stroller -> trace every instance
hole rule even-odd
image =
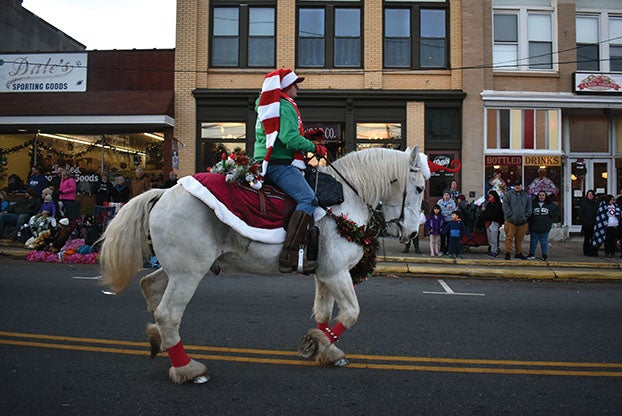
[[[481,208],[473,202],[469,203],[463,200],[458,206],[458,210],[462,213],[461,217],[471,236],[470,239],[467,235],[463,235],[462,239],[462,243],[465,252],[469,250],[470,247],[488,246],[488,250],[490,250],[486,229],[480,219],[481,213]]]

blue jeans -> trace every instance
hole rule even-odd
[[[535,251],[537,247],[539,241],[541,249],[543,256],[548,256],[548,241],[549,231],[539,233],[531,231],[530,234],[530,247],[529,254],[535,255]]]
[[[299,169],[291,165],[283,165],[269,164],[267,170],[266,179],[279,187],[297,203],[296,210],[312,215],[318,204],[315,193],[308,183]]]

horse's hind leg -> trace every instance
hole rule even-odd
[[[140,281],[141,290],[147,304],[147,310],[150,312],[154,312],[161,300],[168,283],[168,277],[162,268],[160,268],[144,277]]]
[[[190,273],[186,271],[182,274],[177,272],[168,276],[168,284],[160,301],[154,312],[156,328],[148,328],[149,335],[153,339],[159,334],[161,341],[161,349],[167,351],[171,362],[171,367],[169,371],[169,376],[173,382],[180,384],[195,381],[206,373],[207,369],[205,365],[188,357],[182,344],[179,333],[179,328],[184,311],[204,275],[199,272]]]
[[[356,323],[359,313],[359,306],[348,271],[332,279],[324,282],[316,279],[316,294],[314,308],[314,314],[318,327],[309,330],[303,338],[299,347],[299,354],[304,358],[314,358],[318,362],[322,364],[346,365],[345,353],[333,344],[338,341],[341,334]],[[330,323],[333,306],[336,300],[339,310],[335,325],[331,327]]]

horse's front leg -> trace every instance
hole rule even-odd
[[[327,281],[322,281],[316,277],[316,294],[314,308],[314,314],[318,327],[309,330],[302,340],[299,349],[300,355],[304,358],[313,358],[321,364],[332,364],[338,366],[348,365],[344,352],[335,346],[341,335],[356,323],[359,313],[359,306],[355,291],[348,271],[345,271]],[[331,327],[331,318],[333,306],[336,300],[339,311],[335,322]]]
[[[207,367],[203,364],[189,357],[186,353],[179,334],[179,328],[184,310],[191,299],[203,276],[198,274],[188,275],[175,274],[169,275],[168,284],[160,301],[154,312],[156,324],[149,326],[147,331],[150,337],[153,352],[154,344],[159,344],[162,351],[167,351],[171,364],[169,376],[173,382],[180,384],[188,382],[205,382],[210,378],[205,375]]]

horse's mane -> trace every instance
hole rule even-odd
[[[334,169],[328,167],[327,171],[340,180],[343,181],[335,171],[339,171],[355,189],[366,204],[375,207],[380,201],[389,196],[393,185],[403,190],[408,176],[410,164],[410,151],[401,151],[383,148],[370,148],[347,154],[333,163]]]

